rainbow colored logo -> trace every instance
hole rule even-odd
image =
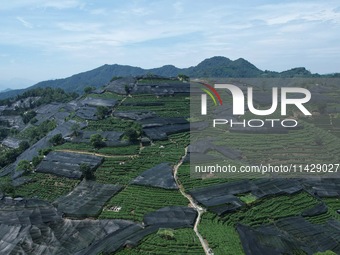
[[[213,101],[215,106],[217,106],[217,104],[216,97],[219,103],[219,105],[223,105],[222,99],[221,98],[218,92],[210,85],[202,82],[197,82],[207,88],[201,88],[202,91],[208,94]],[[215,98],[214,96],[215,94]]]
[[[197,82],[205,87],[199,89],[201,89],[206,94],[202,94],[201,97],[201,113],[202,115],[206,115],[207,113],[207,96],[208,94],[213,101],[215,106],[216,106],[219,104],[220,106],[224,104],[223,103],[221,97],[217,91],[211,85],[201,82]],[[218,100],[218,102],[216,101]],[[217,100],[216,99],[217,97]]]

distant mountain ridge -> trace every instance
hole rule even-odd
[[[13,89],[7,88],[5,89],[0,91],[0,93],[5,92],[11,91]]]
[[[25,89],[15,90],[0,93],[0,99],[3,99],[15,96],[29,89],[40,87],[46,87],[61,88],[68,92],[73,92],[82,93],[84,88],[88,86],[100,87],[107,84],[114,76],[135,76],[144,75],[150,73],[157,75],[168,77],[174,77],[181,73],[193,78],[210,77],[223,78],[221,77],[238,78],[267,77],[320,77],[320,74],[311,74],[311,72],[302,67],[294,68],[283,72],[263,71],[259,69],[254,65],[242,58],[233,61],[228,58],[220,56],[216,56],[204,60],[196,66],[185,68],[178,68],[172,65],[166,65],[158,68],[146,69],[125,65],[120,65],[116,64],[110,65],[106,64],[92,70],[73,75],[67,78],[53,80],[43,81]]]

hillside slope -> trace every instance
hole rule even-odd
[[[158,68],[148,69],[143,69],[139,67],[135,67],[126,65],[120,65],[116,64],[110,65],[106,64],[92,70],[73,75],[73,76],[61,79],[42,81],[26,89],[14,90],[0,93],[0,99],[3,99],[15,96],[22,93],[27,90],[38,87],[46,87],[61,88],[68,92],[73,92],[82,93],[84,88],[88,86],[100,87],[107,84],[114,76],[133,76],[144,75],[150,73],[157,75],[168,77],[173,77],[182,74],[197,78],[202,77],[208,77],[225,78],[223,77],[235,78],[264,77],[303,77],[320,76],[317,74],[312,74],[303,67],[295,68],[280,73],[269,71],[263,71],[259,69],[254,65],[242,58],[233,61],[225,57],[217,56],[204,60],[196,66],[187,68],[178,68],[172,65],[166,65]]]

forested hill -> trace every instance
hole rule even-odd
[[[317,74],[312,74],[303,67],[294,68],[283,72],[262,71],[246,60],[242,58],[233,61],[225,57],[218,56],[206,59],[196,66],[185,68],[178,68],[172,65],[166,65],[160,68],[148,69],[143,69],[139,67],[135,67],[126,65],[120,65],[116,64],[110,65],[104,65],[92,70],[77,74],[67,78],[61,79],[51,80],[40,82],[24,90],[13,90],[0,93],[0,99],[2,99],[15,96],[25,91],[25,90],[40,87],[48,87],[61,88],[68,92],[74,92],[81,93],[85,87],[90,86],[99,87],[106,84],[115,76],[136,76],[150,73],[167,77],[174,77],[180,74],[184,74],[190,77],[200,78],[201,77],[241,77],[245,78],[250,77],[303,77],[320,76]]]

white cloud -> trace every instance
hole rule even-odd
[[[51,8],[60,10],[72,8],[81,8],[85,7],[85,4],[79,0],[60,0],[56,1],[48,0],[16,0],[14,1],[5,1],[1,2],[0,9],[1,10],[13,10],[23,8],[33,9],[46,8]]]
[[[81,8],[81,9],[85,7],[85,4],[80,2],[81,1],[71,0],[59,0],[57,1],[45,1],[45,2],[42,6],[46,8],[54,8],[60,10],[75,8]]]
[[[34,26],[23,18],[18,16],[18,17],[15,18],[21,23],[21,24],[27,28],[28,28],[32,29]]]
[[[59,69],[67,69],[68,73],[79,71],[80,66],[86,70],[98,64],[111,63],[138,65],[142,67],[155,67],[166,64],[172,64],[183,67],[196,64],[205,58],[220,55],[234,59],[243,57],[263,69],[285,70],[298,64],[319,72],[329,69],[335,70],[340,56],[339,33],[340,13],[336,11],[337,5],[331,2],[315,2],[306,1],[302,3],[282,2],[278,4],[260,4],[253,2],[249,4],[234,4],[227,1],[216,1],[214,5],[206,1],[114,1],[106,2],[71,0],[54,1],[50,0],[16,0],[12,5],[13,11],[9,11],[7,15],[13,23],[19,21],[23,26],[8,23],[0,28],[0,45],[9,45],[15,49],[23,49],[22,58],[27,58],[27,62],[34,62],[37,69],[42,68],[42,73],[53,72],[47,70],[43,63],[48,60],[58,63],[51,70],[60,73]],[[320,58],[329,60],[332,65],[320,65]],[[0,21],[8,22],[6,16],[0,15]],[[17,69],[24,68],[17,63]]]
[[[102,26],[103,28],[103,24],[98,23],[82,22],[61,22],[56,24],[56,26],[62,30],[66,31],[79,32],[85,32],[87,33],[99,31]]]
[[[310,2],[299,2],[291,3],[287,3],[273,4],[260,6],[256,8],[259,14],[255,15],[256,18],[265,21],[269,25],[281,25],[296,21],[304,22],[305,21],[311,21],[318,22],[331,21],[336,23],[340,23],[340,13],[336,12],[336,10],[332,4],[327,2],[320,3]]]

